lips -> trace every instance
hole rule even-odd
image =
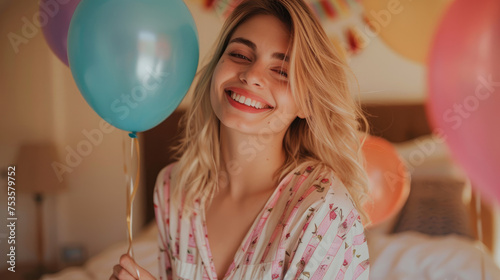
[[[236,102],[237,102],[244,105],[258,109],[272,109],[273,107],[263,99],[242,89],[233,87],[231,87],[224,90],[227,95]]]

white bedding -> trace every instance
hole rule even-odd
[[[370,253],[371,266],[370,279],[377,280],[427,280],[487,280],[500,279],[500,271],[489,254],[482,252],[480,244],[465,238],[452,235],[440,237],[433,237],[413,232],[407,232],[391,235],[378,232],[368,232],[367,236]],[[122,242],[111,247],[92,258],[83,267],[70,267],[58,273],[44,276],[40,280],[99,280],[108,279],[111,274],[112,268],[118,261],[120,256],[127,251],[128,243]],[[152,222],[134,241],[134,252],[136,261],[142,266],[148,270],[157,278],[158,273],[157,258],[157,232],[156,225]],[[483,265],[483,279],[481,275],[481,257]]]
[[[391,235],[371,233],[367,234],[371,263],[370,279],[377,280],[408,280],[412,279],[447,280],[487,280],[500,279],[500,271],[489,254],[484,252],[485,248],[482,244],[458,235],[436,236],[430,236],[416,232],[409,231]]]

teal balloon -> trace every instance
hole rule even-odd
[[[182,0],[82,0],[73,14],[68,33],[68,53],[69,65],[74,79],[83,97],[97,114],[112,125],[120,129],[133,132],[145,131],[157,125],[167,118],[178,106],[186,94],[194,78],[198,64],[199,51],[197,30],[191,14]]]

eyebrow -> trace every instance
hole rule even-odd
[[[239,43],[243,44],[247,46],[254,51],[256,51],[257,47],[256,44],[249,40],[241,37],[236,37],[238,38],[233,38],[229,43],[229,44],[234,43]],[[272,57],[276,59],[282,60],[287,62],[289,61],[289,57],[286,54],[277,52],[272,54]]]

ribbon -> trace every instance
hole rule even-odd
[[[126,217],[128,234],[128,238],[129,246],[127,252],[127,254],[134,260],[133,247],[133,235],[132,231],[133,219],[133,205],[134,199],[138,189],[139,184],[140,172],[140,156],[139,141],[134,131],[128,135],[131,139],[130,146],[130,158],[127,157],[126,148],[126,141],[124,137],[123,140],[124,171],[127,193],[127,202]],[[135,181],[129,172],[129,163],[130,165],[130,170],[132,167],[134,156],[134,149],[136,154],[136,170]],[[140,272],[137,266],[136,271],[139,280],[140,278]]]

